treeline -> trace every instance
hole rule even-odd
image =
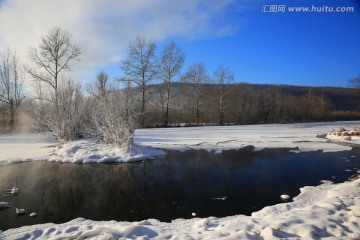
[[[72,140],[80,138],[87,134],[95,135],[106,142],[121,146],[129,145],[135,127],[182,126],[211,124],[216,125],[239,124],[284,123],[309,121],[350,120],[360,119],[359,94],[353,89],[302,87],[296,87],[280,85],[256,85],[245,83],[238,83],[232,69],[228,66],[220,65],[210,74],[203,63],[195,62],[185,69],[186,54],[178,44],[172,40],[161,49],[157,49],[156,42],[140,36],[130,42],[125,60],[121,62],[122,76],[112,81],[108,81],[108,75],[102,71],[94,78],[94,82],[84,86],[65,74],[80,57],[82,53],[81,47],[72,42],[72,35],[66,30],[54,27],[41,41],[38,47],[30,47],[28,57],[32,65],[22,65],[16,52],[7,50],[0,57],[0,126],[8,126],[12,129],[24,125],[33,117],[36,128],[53,132],[59,139]],[[32,98],[23,86],[26,77],[32,80]]]
[[[194,84],[177,82],[172,84],[172,98],[169,109],[168,118],[168,126],[183,126],[211,124],[215,125],[240,124],[283,123],[318,121],[351,120],[356,120],[360,119],[359,103],[359,96],[353,89],[341,88],[336,88],[302,87],[282,85],[258,85],[246,83],[229,84],[222,86],[222,93],[220,93],[219,84],[203,84],[198,87]],[[151,92],[146,113],[146,120],[145,125],[149,127],[156,126],[166,126],[165,106],[161,96],[161,92],[164,87],[162,83],[151,87]],[[136,104],[139,94],[139,89],[133,88],[126,91],[132,91],[131,100],[134,104],[135,110],[139,111],[139,105]],[[194,98],[194,90],[199,92],[198,98]]]
[[[112,104],[121,106],[133,115],[138,127],[189,126],[204,125],[250,124],[273,123],[289,123],[298,122],[323,121],[360,120],[359,105],[360,101],[359,96],[353,89],[339,88],[302,87],[281,85],[258,85],[246,83],[229,84],[224,87],[224,93],[222,111],[222,120],[220,119],[219,88],[216,84],[203,84],[200,88],[198,103],[198,107],[193,95],[194,88],[193,84],[176,82],[171,85],[171,100],[168,104],[168,112],[166,113],[166,103],[163,99],[163,90],[166,86],[159,84],[152,85],[149,90],[144,126],[141,123],[141,90],[135,87],[125,88],[112,86],[121,96],[121,103],[113,102]],[[36,118],[36,114],[41,114],[35,111],[37,104],[35,99],[25,99],[17,113],[18,117],[16,123],[18,127],[22,128],[26,127],[30,120]],[[10,126],[11,116],[8,104],[0,103],[0,126]],[[85,101],[91,101],[95,94],[84,97]],[[98,79],[107,78],[106,73],[98,74]],[[95,92],[90,90],[92,85],[88,85],[86,91]]]

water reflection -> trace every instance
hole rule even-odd
[[[289,149],[265,150],[254,153],[250,147],[246,149],[226,151],[219,154],[202,150],[181,152],[171,150],[166,158],[131,164],[109,165],[82,165],[41,162],[33,162],[9,165],[0,167],[0,201],[10,202],[13,208],[0,211],[0,229],[5,230],[12,227],[48,222],[62,223],[78,217],[96,220],[118,220],[131,221],[154,218],[166,221],[177,218],[190,218],[193,211],[200,217],[215,216],[219,217],[237,214],[249,214],[266,206],[281,202],[279,196],[285,193],[295,197],[299,192],[299,188],[306,185],[316,185],[324,179],[340,182],[345,180],[357,170],[359,162],[360,151],[356,149],[350,152],[330,153],[313,152],[299,154],[289,153]],[[19,195],[9,197],[2,196],[13,182],[19,187]],[[17,217],[14,207],[25,208],[27,212],[26,216]],[[35,218],[29,217],[30,212],[35,212],[39,215]],[[345,172],[349,168],[353,172]]]

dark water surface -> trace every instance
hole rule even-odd
[[[312,152],[308,153],[292,153],[285,149],[266,150],[255,152],[249,149],[225,151],[221,154],[199,150],[183,152],[170,151],[166,158],[130,164],[108,165],[81,165],[44,162],[32,162],[0,166],[0,201],[9,202],[14,207],[0,211],[0,229],[5,230],[10,228],[47,222],[62,223],[78,217],[96,220],[136,221],[151,218],[167,221],[178,218],[191,218],[193,212],[198,217],[214,216],[219,217],[240,214],[248,215],[266,206],[273,205],[281,202],[279,195],[287,194],[293,197],[299,194],[299,188],[308,185],[318,185],[320,180],[330,180],[334,182],[343,182],[356,172],[360,165],[360,149],[335,153]],[[15,182],[20,192],[15,196],[3,196]],[[27,209],[26,215],[17,217],[15,207]],[[35,218],[29,217],[30,212],[35,212],[39,215]]]

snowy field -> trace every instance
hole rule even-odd
[[[212,217],[204,219],[195,218],[187,220],[181,219],[174,220],[170,223],[163,223],[153,219],[136,222],[98,222],[81,219],[76,219],[70,222],[62,224],[46,224],[22,227],[17,229],[10,229],[0,234],[0,238],[11,239],[92,239],[122,239],[133,238],[146,239],[150,238],[161,239],[277,239],[285,238],[292,239],[317,239],[321,238],[340,239],[360,239],[360,179],[355,181],[338,184],[326,183],[316,187],[305,187],[301,189],[301,194],[289,202],[267,207],[249,216],[231,216],[223,218],[216,218]],[[136,130],[134,147],[130,153],[125,153],[118,149],[113,149],[105,145],[98,145],[88,140],[84,140],[55,147],[54,140],[46,136],[25,134],[19,135],[0,135],[0,163],[5,164],[14,162],[43,159],[54,161],[75,162],[101,162],[112,161],[116,162],[137,160],[149,157],[163,156],[164,152],[155,148],[186,150],[191,149],[205,149],[219,151],[226,149],[234,149],[252,145],[256,149],[286,147],[298,152],[322,150],[326,152],[351,150],[350,144],[337,144],[338,139],[330,140],[316,137],[340,128],[353,129],[360,126],[360,122],[333,122],[323,123],[287,124],[211,127],[152,129]],[[358,144],[359,140],[353,140],[351,144]]]
[[[322,150],[325,152],[332,152],[350,150],[349,146],[340,145],[335,142],[330,143],[326,138],[318,138],[319,135],[325,135],[329,132],[343,127],[349,129],[353,129],[360,126],[360,121],[355,122],[335,122],[288,124],[245,125],[243,126],[201,127],[175,128],[143,129],[136,131],[135,142],[142,145],[151,146],[156,148],[184,150],[191,149],[205,149],[218,151],[230,149],[236,149],[251,145],[254,146],[256,151],[266,148],[297,148],[297,152],[304,152]],[[359,140],[350,142],[354,144],[360,144]]]
[[[93,141],[88,139],[69,143],[62,145],[56,144],[54,139],[46,135],[36,134],[28,134],[0,135],[0,164],[7,164],[7,163],[42,159],[59,162],[88,163],[119,162],[126,162],[135,161],[164,156],[164,151],[158,149],[173,149],[182,151],[192,149],[204,149],[217,151],[242,148],[251,145],[258,151],[264,148],[292,148],[294,152],[303,152],[321,150],[325,152],[331,152],[351,150],[351,146],[341,145],[336,142],[345,140],[332,138],[332,142],[324,138],[316,137],[319,135],[325,135],[329,132],[343,127],[347,129],[353,129],[360,126],[360,121],[356,122],[343,122],[288,124],[254,125],[239,126],[171,128],[138,129],[135,133],[134,144],[130,152],[124,152],[123,150],[114,148],[104,144],[98,144]],[[359,138],[355,140],[347,143],[360,144]]]

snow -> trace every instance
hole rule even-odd
[[[249,216],[240,215],[221,218],[211,217],[207,218],[177,219],[170,223],[166,223],[153,219],[137,222],[93,221],[79,218],[63,224],[47,224],[28,226],[4,231],[0,237],[7,239],[86,239],[125,239],[130,238],[151,239],[279,239],[283,238],[300,239],[317,239],[321,238],[338,239],[358,239],[360,235],[360,180],[335,184],[326,183],[319,186],[302,188],[299,196],[295,197],[293,202],[284,203],[267,207]]]
[[[333,129],[343,127],[352,129],[360,125],[360,121],[354,121],[352,122],[334,122],[314,123],[292,124],[272,124],[260,125],[228,126],[214,127],[216,126],[200,127],[171,128],[139,129],[135,131],[134,144],[129,152],[104,144],[98,144],[94,140],[90,139],[81,140],[60,145],[55,143],[55,139],[49,135],[41,134],[0,134],[0,165],[31,160],[47,160],[57,162],[86,163],[123,162],[135,161],[165,156],[165,152],[158,149],[173,149],[183,151],[193,149],[203,149],[219,151],[231,149],[238,149],[251,145],[257,151],[267,148],[288,148],[297,153],[304,152],[321,150],[324,152],[331,152],[351,150],[351,146],[338,144],[316,136],[323,135],[329,132]]]
[[[283,194],[279,197],[283,200],[289,200],[290,198],[290,196],[286,194]]]
[[[275,124],[232,126],[218,126],[174,128],[141,129],[136,131],[135,142],[142,145],[165,149],[174,149],[183,151],[193,149],[205,149],[218,151],[232,149],[237,149],[251,145],[255,147],[255,152],[266,148],[290,148],[294,152],[304,152],[322,150],[325,152],[331,152],[351,150],[351,146],[346,146],[331,142],[324,138],[317,138],[318,135],[325,135],[333,129],[342,127],[353,128],[360,126],[359,120],[353,122],[338,122],[316,123],[286,124]]]
[[[340,239],[360,239],[360,178],[354,178],[356,180],[333,185],[330,181],[323,181],[321,185],[313,187],[307,186],[300,189],[301,193],[293,201],[266,207],[250,216],[239,215],[222,218],[211,217],[207,218],[177,219],[170,223],[166,223],[153,219],[136,222],[94,221],[79,218],[63,224],[56,224],[50,223],[10,229],[0,234],[0,239],[118,239],[134,238],[145,239],[151,238],[158,239],[277,239],[285,238],[302,239],[317,239],[321,238]],[[333,130],[342,127],[346,129],[353,129],[360,126],[360,121],[355,122],[306,123],[302,124],[285,124],[209,127],[153,129],[142,129],[135,132],[134,145],[129,153],[103,144],[97,144],[91,140],[87,139],[56,146],[54,139],[48,136],[36,134],[0,135],[0,164],[6,164],[14,162],[43,159],[53,161],[90,163],[94,162],[98,163],[111,161],[123,162],[163,156],[165,152],[157,149],[175,149],[184,151],[190,149],[203,149],[219,151],[229,149],[235,149],[252,145],[256,151],[266,148],[289,148],[293,152],[301,152],[321,150],[325,152],[352,150],[350,144],[338,144],[339,139],[318,138],[317,135],[323,135]],[[0,207],[5,208],[8,204],[2,201]],[[222,200],[222,196],[213,197],[217,200]]]
[[[92,139],[81,140],[67,143],[61,145],[56,143],[54,138],[45,134],[11,134],[0,135],[0,165],[2,165],[33,160],[46,160],[56,162],[87,163],[125,162],[137,161],[147,159],[164,156],[165,152],[152,147],[135,144],[131,147],[131,151],[127,152],[121,149],[105,144],[97,143]]]
[[[49,135],[43,134],[26,133],[24,134],[0,134],[0,165],[6,164],[26,161],[33,160],[39,160],[46,159],[53,150],[56,145],[55,139]]]
[[[127,162],[136,161],[154,158],[163,156],[166,154],[164,151],[156,149],[151,147],[134,144],[129,151],[125,151],[122,149],[114,147],[113,146],[101,143],[97,143],[91,139],[81,140],[60,145],[55,148],[54,153],[47,159],[50,161],[61,162],[84,163],[95,163],[118,162]]]
[[[342,127],[338,130],[334,130],[328,133],[326,136],[327,139],[334,140],[341,142],[344,142],[354,144],[360,144],[360,129],[356,128],[351,129],[353,130],[348,130]]]

